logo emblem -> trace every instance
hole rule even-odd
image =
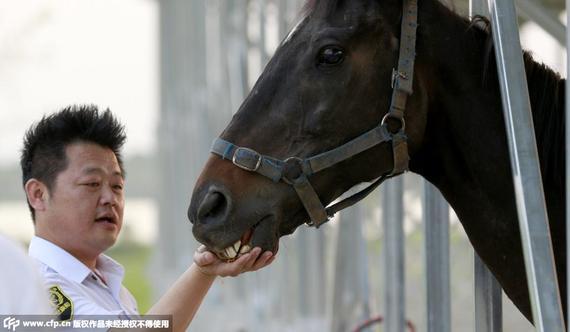
[[[56,310],[56,313],[60,316],[60,320],[65,321],[70,320],[73,315],[73,304],[70,298],[65,295],[59,286],[56,285],[49,288],[50,296],[50,300],[53,306]]]

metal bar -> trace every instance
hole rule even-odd
[[[287,31],[287,27],[289,26],[288,5],[290,2],[290,0],[278,0],[278,36],[279,40],[281,40],[286,37]]]
[[[385,309],[386,331],[401,332],[405,332],[405,255],[404,246],[405,242],[403,226],[403,177],[398,177],[387,181],[384,185],[383,200],[383,210],[384,246],[384,260],[385,264],[384,269]]]
[[[512,170],[525,263],[534,323],[538,331],[559,332],[564,331],[564,324],[556,276],[543,190],[539,165],[527,84],[518,31],[516,11],[512,1],[500,0],[487,0],[492,19],[493,32],[507,133],[511,155]]]
[[[334,332],[348,332],[355,322],[360,322],[370,317],[370,310],[369,303],[370,295],[366,246],[362,231],[362,226],[365,215],[364,207],[360,204],[344,210],[336,216],[340,219],[337,223],[335,251],[335,261],[332,285],[333,292],[332,297],[331,319],[329,331]]]
[[[249,90],[248,81],[248,62],[249,42],[247,34],[247,22],[248,18],[247,9],[247,0],[234,0],[232,1],[225,1],[221,2],[221,7],[224,12],[224,19],[221,23],[224,27],[223,34],[227,44],[221,46],[226,49],[225,53],[225,61],[221,64],[226,70],[226,77],[228,88],[228,96],[231,112],[236,112],[247,94]]]
[[[474,277],[475,309],[475,332],[502,332],[502,290],[498,282],[475,251],[474,253]],[[489,18],[489,13],[488,8],[484,0],[470,0],[470,18],[478,15]]]
[[[470,0],[469,3],[469,9],[470,17],[472,18],[477,15],[478,15],[489,18],[489,13],[487,3],[486,5],[485,0]]]
[[[326,263],[324,246],[325,240],[325,232],[312,232],[308,230],[304,230],[299,232],[296,239],[299,250],[298,257],[300,271],[299,278],[302,281],[299,286],[299,298],[300,298],[297,315],[300,317],[324,317],[326,307],[321,304],[325,302],[325,282],[323,282],[323,271],[326,271],[325,261]],[[361,234],[359,232],[352,243],[358,243],[363,241]],[[355,250],[348,250],[344,247],[342,250],[360,255],[362,253]],[[351,226],[354,226],[353,222],[349,222]]]
[[[474,259],[475,289],[475,332],[502,332],[502,304],[501,302],[502,290],[499,284],[480,257],[475,252]]]
[[[267,47],[266,43],[267,39],[267,7],[266,0],[260,0],[259,3],[259,7],[260,29],[260,37],[259,46],[261,61],[261,70],[263,70],[269,59],[269,55],[267,51]]]
[[[516,0],[517,7],[520,11],[521,16],[535,22],[554,38],[557,40],[560,45],[565,46],[565,27],[555,14],[551,13],[539,3],[533,0]]]
[[[449,332],[451,328],[450,278],[449,245],[449,208],[447,203],[436,188],[425,180],[424,185],[425,252],[426,272],[427,324],[427,332]]]
[[[300,232],[295,239],[295,245],[297,250],[298,270],[298,280],[305,280],[309,275],[308,268],[309,266],[308,255],[306,255],[308,247],[309,247],[308,242],[308,232]],[[309,300],[308,293],[309,295],[309,287],[308,283],[304,282],[300,282],[297,290],[299,302],[296,304],[297,310],[295,313],[297,315],[306,315],[310,309]]]
[[[566,151],[565,149],[566,156],[566,255],[567,259],[566,266],[566,279],[570,274],[570,256],[568,256],[570,249],[570,196],[568,193],[570,186],[570,162],[568,157],[568,153],[570,150],[570,131],[567,129],[570,128],[570,101],[568,101],[568,97],[570,97],[570,85],[566,83]],[[566,287],[567,291],[566,304],[566,321],[570,321],[570,287]],[[566,22],[570,22],[570,0],[566,0]],[[568,47],[570,44],[570,29],[566,28],[566,52],[568,52]],[[568,63],[568,56],[566,56],[566,79],[570,78],[570,66]]]

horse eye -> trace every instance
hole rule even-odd
[[[333,66],[338,65],[342,63],[345,57],[345,53],[343,49],[337,46],[327,46],[320,50],[317,60],[317,64],[321,66]]]

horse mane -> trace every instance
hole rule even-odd
[[[529,51],[524,51],[524,60],[527,77],[530,99],[537,142],[539,149],[540,161],[544,179],[552,181],[550,184],[562,193],[564,188],[565,158],[565,88],[566,80],[561,78],[559,75],[542,63],[536,62]]]
[[[566,80],[543,63],[534,60],[531,52],[524,50],[523,55],[534,125],[543,177],[558,193],[562,194],[564,186],[565,158],[565,88]],[[484,16],[474,16],[469,25],[470,29],[479,29],[484,32],[485,40],[484,57],[484,82],[491,76],[496,77],[496,63],[494,53],[494,44],[490,21]]]

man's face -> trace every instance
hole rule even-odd
[[[67,168],[57,175],[54,185],[46,202],[46,208],[37,222],[37,234],[55,243],[76,256],[88,257],[98,255],[113,245],[117,238],[122,225],[124,202],[124,180],[116,157],[112,150],[92,143],[80,143],[69,144],[66,149],[68,164]]]

